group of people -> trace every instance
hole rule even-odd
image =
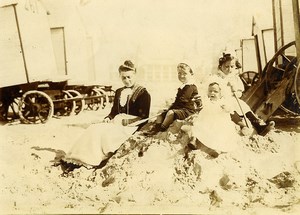
[[[177,92],[175,100],[169,108],[156,116],[155,124],[150,130],[142,132],[146,136],[153,135],[159,132],[167,130],[168,128],[176,119],[183,120],[192,115],[196,115],[192,126],[183,126],[182,128],[190,137],[191,141],[186,145],[191,149],[209,149],[210,155],[214,157],[218,156],[218,151],[225,152],[233,148],[237,141],[234,140],[230,134],[236,132],[236,127],[240,127],[240,133],[246,135],[253,128],[256,133],[260,135],[264,135],[274,127],[274,121],[267,123],[260,119],[254,114],[246,103],[240,99],[243,91],[244,87],[237,73],[232,70],[235,65],[235,60],[232,55],[223,53],[223,56],[219,58],[218,73],[208,75],[207,79],[203,82],[207,89],[206,96],[199,98],[199,93],[193,78],[194,73],[190,66],[185,63],[179,63],[177,67],[178,80],[182,83]],[[137,84],[136,79],[136,69],[134,64],[130,60],[126,60],[119,68],[119,74],[124,86],[116,90],[114,101],[110,113],[103,119],[102,123],[91,125],[83,135],[78,140],[70,151],[66,156],[66,160],[77,161],[84,164],[95,166],[99,165],[101,161],[108,159],[120,147],[123,142],[135,132],[140,129],[146,124],[149,117],[151,102],[151,97],[146,88]]]

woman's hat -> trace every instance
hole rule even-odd
[[[134,71],[136,71],[136,69],[134,65],[130,60],[126,60],[123,65],[122,64],[119,68],[119,72]]]

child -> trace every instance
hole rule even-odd
[[[223,98],[221,89],[220,84],[216,82],[213,82],[208,85],[207,98],[203,100],[203,108],[199,114],[195,119],[192,127],[186,126],[182,126],[182,130],[188,133],[188,135],[192,138],[192,142],[188,144],[189,148],[194,149],[200,149],[204,151],[213,157],[217,157],[218,155],[217,151],[226,152],[235,149],[237,142],[238,135],[233,122],[232,122],[229,114],[232,110],[230,103]]]
[[[272,121],[267,123],[260,119],[255,115],[247,104],[239,98],[242,96],[242,92],[244,91],[244,87],[241,80],[238,75],[233,72],[232,70],[234,58],[231,54],[227,53],[223,53],[223,56],[219,60],[218,71],[217,76],[222,79],[223,82],[228,86],[227,91],[228,99],[232,98],[234,99],[233,103],[235,106],[233,113],[231,115],[233,121],[241,127],[242,131],[246,129],[243,128],[247,128],[247,121],[245,125],[242,117],[247,117],[244,120],[249,120],[251,124],[258,134],[263,136],[267,134],[270,130],[274,128],[276,122]]]
[[[148,132],[144,134],[151,135],[155,134],[160,131],[165,131],[171,125],[173,121],[177,119],[182,120],[195,113],[196,113],[197,109],[201,104],[201,101],[199,100],[194,101],[198,94],[197,86],[192,83],[193,73],[192,69],[188,65],[184,63],[179,63],[177,67],[178,77],[179,81],[183,84],[179,88],[174,102],[167,110],[157,117],[155,126]]]

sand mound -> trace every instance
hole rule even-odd
[[[148,212],[159,212],[163,207],[163,212],[171,212],[184,206],[183,211],[195,212],[197,208],[202,212],[222,211],[243,210],[259,207],[277,208],[279,211],[286,210],[292,211],[294,205],[299,203],[299,171],[295,168],[296,164],[294,155],[287,158],[285,152],[293,152],[296,135],[291,133],[288,140],[281,132],[276,131],[264,137],[254,136],[250,139],[246,137],[240,137],[239,148],[232,152],[220,154],[218,158],[213,158],[206,153],[199,150],[192,151],[185,157],[184,148],[188,142],[188,136],[180,130],[183,122],[176,121],[166,132],[161,132],[151,137],[144,137],[141,133],[137,133],[122,145],[115,155],[109,160],[106,166],[101,169],[95,170],[92,174],[82,178],[83,174],[82,170],[77,170],[70,174],[83,180],[95,182],[94,186],[101,186],[103,196],[107,196],[107,201],[100,207],[102,212],[108,213],[123,212],[140,212],[141,207]]]
[[[98,169],[82,167],[64,174],[60,166],[55,166],[55,156],[63,155],[63,150],[54,149],[55,147],[44,148],[40,147],[30,148],[30,152],[23,161],[21,165],[13,162],[14,158],[9,159],[17,172],[11,174],[6,173],[1,175],[2,185],[1,200],[6,206],[3,211],[12,213],[156,213],[239,214],[299,214],[300,160],[297,156],[299,138],[299,134],[292,132],[272,131],[267,136],[239,137],[238,148],[233,151],[220,154],[216,159],[201,150],[194,150],[186,154],[185,147],[189,140],[186,134],[180,129],[182,125],[191,122],[175,121],[166,132],[161,132],[151,137],[144,137],[140,131],[131,136],[110,159],[104,167]],[[34,139],[22,138],[17,145],[14,140],[7,139],[10,151],[14,146],[14,154],[21,158],[23,154],[28,152],[26,144],[39,141],[38,132]],[[52,138],[53,143],[59,136],[52,136],[48,128],[39,127],[39,131],[43,132],[48,131],[47,138]],[[64,134],[65,129],[61,129],[61,137],[65,139],[72,139]],[[76,128],[77,134],[82,130]]]

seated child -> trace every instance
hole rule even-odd
[[[230,151],[236,148],[237,144],[237,139],[239,136],[235,127],[235,125],[231,120],[230,113],[233,109],[230,102],[226,101],[222,96],[221,89],[220,85],[216,82],[209,83],[207,94],[207,98],[203,100],[203,108],[199,114],[195,119],[192,127],[188,126],[182,126],[182,130],[188,133],[188,134],[192,139],[192,143],[187,145],[192,149],[200,149],[211,155],[213,157],[217,157],[219,152],[225,152]]]
[[[234,111],[232,114],[232,120],[241,127],[242,131],[245,131],[248,126],[246,121],[250,121],[250,123],[258,135],[265,136],[270,130],[274,129],[275,125],[274,121],[265,122],[256,115],[244,101],[240,99],[241,95],[244,90],[243,84],[237,73],[232,69],[233,65],[236,61],[234,57],[229,53],[223,53],[223,56],[219,58],[218,72],[217,72],[216,76],[221,78],[223,83],[227,85],[227,89],[224,89],[223,96],[229,98],[234,98],[233,104],[235,105]]]
[[[202,101],[195,99],[198,94],[197,86],[192,83],[193,73],[192,69],[188,65],[184,63],[179,63],[177,67],[178,77],[179,81],[183,84],[178,88],[178,91],[175,100],[171,106],[165,111],[157,117],[156,121],[156,125],[146,134],[151,135],[155,134],[160,131],[165,131],[173,122],[173,121],[177,119],[182,120],[193,114],[197,112],[197,107],[200,107]]]

